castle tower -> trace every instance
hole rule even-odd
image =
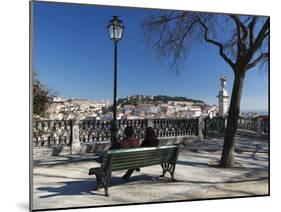
[[[221,117],[225,117],[223,116],[227,115],[228,109],[228,101],[229,97],[227,92],[225,88],[226,86],[226,82],[227,78],[224,74],[220,79],[221,83],[221,90],[219,91],[219,95],[216,97],[218,97],[219,107],[219,116]]]

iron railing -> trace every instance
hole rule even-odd
[[[111,121],[89,120],[81,120],[79,124],[79,135],[80,141],[84,143],[87,142],[96,142],[110,140],[111,136]],[[124,135],[124,129],[128,126],[133,126],[135,133],[136,137],[140,138],[144,138],[144,132],[147,127],[147,120],[117,120],[118,136],[119,140],[123,139]]]
[[[153,122],[153,126],[157,133],[158,138],[159,137],[163,137],[178,136],[193,135],[198,136],[198,123],[199,119],[193,118],[195,119],[154,119]]]
[[[153,119],[149,120],[145,119],[133,120],[117,120],[118,134],[119,141],[124,137],[124,129],[128,126],[133,126],[135,132],[135,136],[143,140],[145,133],[145,129],[149,126],[154,128],[158,137],[190,136],[199,136],[199,118],[183,118],[181,119]],[[78,123],[73,120],[46,120],[42,121],[33,121],[33,146],[38,147],[69,146],[71,145],[73,133],[73,126]],[[107,141],[111,139],[111,121],[91,120],[82,120],[78,122],[79,128],[79,139],[81,143]],[[202,132],[205,138],[219,136],[224,136],[226,123],[225,118],[215,117],[211,119],[207,118],[203,119],[203,125]],[[240,130],[257,132],[260,129],[262,134],[269,133],[269,123],[268,119],[260,119],[260,124],[257,119],[240,118],[238,122],[238,129]]]
[[[227,119],[219,117],[215,117],[211,119],[211,118],[208,117],[204,119],[203,132],[204,138],[210,137],[223,136],[224,136],[225,130],[225,126],[226,122],[224,121]]]
[[[52,121],[48,120],[46,121],[34,121],[33,124],[33,146],[39,147],[46,146],[50,147],[53,146],[70,146],[71,144],[72,138],[73,120],[62,120],[64,121],[56,120]]]
[[[240,130],[256,132],[258,131],[258,119],[256,118],[239,118],[238,123],[238,127],[236,127]]]

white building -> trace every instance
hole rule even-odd
[[[197,106],[192,106],[194,107],[191,107],[188,111],[191,117],[200,117],[202,113],[201,107]]]
[[[149,112],[152,113],[157,114],[161,112],[161,107],[159,106],[154,106],[150,107],[150,108]]]
[[[208,113],[206,115],[210,117],[210,118],[215,117],[217,116],[219,109],[218,110],[217,106],[213,106],[209,108],[208,108],[206,112]]]

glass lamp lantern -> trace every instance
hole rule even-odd
[[[112,21],[111,19],[108,26],[107,26],[110,38],[110,40],[114,40],[112,41],[117,42],[122,39],[122,35],[124,28],[124,27],[121,20],[120,20],[118,16],[113,16]]]

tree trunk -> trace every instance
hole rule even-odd
[[[235,137],[237,129],[238,124],[238,120],[240,112],[240,104],[243,86],[244,82],[245,74],[245,69],[240,69],[235,72],[235,76],[234,81],[232,92],[230,105],[228,113],[226,132],[225,133],[223,149],[220,164],[221,167],[229,167],[233,166],[234,162],[234,156],[233,156],[235,144]]]

